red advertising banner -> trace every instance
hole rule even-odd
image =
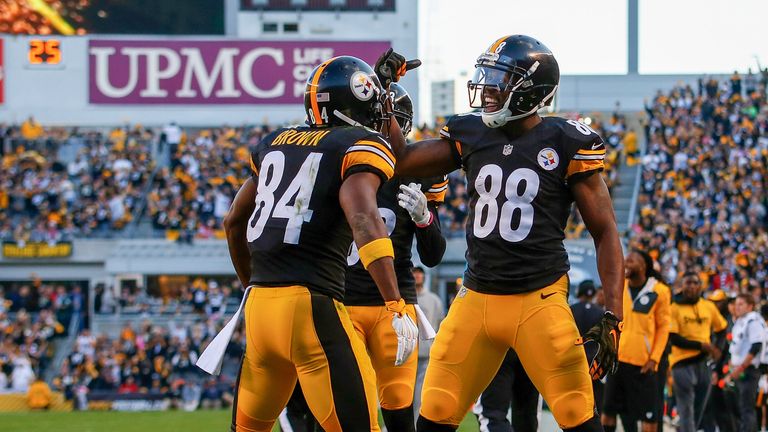
[[[4,88],[5,80],[4,59],[4,45],[3,47],[4,40],[0,38],[0,104],[4,103]]]
[[[316,65],[329,58],[341,55],[352,55],[372,64],[390,46],[390,42],[381,41],[363,42],[329,42],[217,41],[183,40],[170,41],[148,40],[89,40],[89,103],[96,104],[301,104],[307,78]]]

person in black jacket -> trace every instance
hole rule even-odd
[[[586,332],[600,321],[605,312],[603,308],[593,302],[593,299],[597,291],[593,280],[584,280],[579,284],[577,292],[577,302],[570,306],[581,337],[584,336]],[[595,403],[598,413],[602,412],[604,385],[603,380],[593,380],[593,390],[595,399]],[[597,347],[595,344],[586,344],[585,349],[588,361],[595,357]]]

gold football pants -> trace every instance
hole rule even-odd
[[[392,312],[387,311],[385,306],[346,306],[356,331],[367,347],[376,375],[379,403],[383,409],[394,410],[405,408],[412,405],[414,392],[417,369],[418,350],[415,350],[402,366],[394,366],[398,346],[396,334],[392,326]],[[418,323],[414,305],[408,304],[405,311],[414,321]]]
[[[561,428],[570,428],[580,425],[594,416],[594,400],[591,380],[583,347],[575,345],[579,333],[567,301],[568,279],[564,276],[552,285],[536,291],[511,295],[494,295],[479,293],[462,287],[441,326],[430,352],[430,359],[422,392],[421,415],[436,423],[458,425],[470,407],[494,377],[508,349],[513,348],[517,353],[528,375],[547,403]]]
[[[375,375],[364,345],[356,334],[351,321],[343,304],[324,295],[311,293],[306,287],[293,286],[276,288],[258,287],[251,288],[245,308],[246,349],[236,387],[232,430],[236,432],[270,432],[278,416],[289,399],[298,378],[310,409],[325,431],[379,431],[375,389]]]

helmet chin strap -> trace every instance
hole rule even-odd
[[[364,127],[362,124],[354,120],[337,110],[334,110],[333,113],[335,116],[351,126]]]
[[[559,86],[555,86],[551,92],[536,106],[527,112],[521,114],[513,115],[509,107],[513,93],[512,91],[501,109],[490,113],[482,112],[482,120],[489,128],[497,128],[503,126],[509,122],[527,117],[533,114],[546,105],[546,104],[554,95]]]
[[[489,113],[482,111],[482,120],[488,127],[493,128],[497,128],[502,126],[509,121],[508,116],[511,112],[508,108],[511,102],[512,97],[514,92],[510,92],[510,93],[504,104],[501,109]]]

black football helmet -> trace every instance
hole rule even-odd
[[[358,58],[350,56],[342,56],[329,59],[315,68],[308,78],[304,99],[304,104],[307,115],[307,124],[320,127],[343,125],[363,126],[378,130],[384,118],[384,105],[386,94],[372,68],[366,63]]]
[[[401,128],[403,135],[407,136],[410,132],[412,128],[413,114],[413,103],[410,96],[403,86],[397,83],[391,83],[389,87],[389,92],[393,102],[393,114]]]
[[[543,44],[534,38],[522,34],[503,37],[495,41],[476,61],[474,78],[468,82],[468,90],[471,108],[483,108],[482,117],[486,126],[494,128],[502,126],[508,122],[529,116],[550,103],[559,85],[559,66],[552,52]],[[491,111],[486,111],[489,105],[488,100],[491,93],[501,94],[500,105]]]

